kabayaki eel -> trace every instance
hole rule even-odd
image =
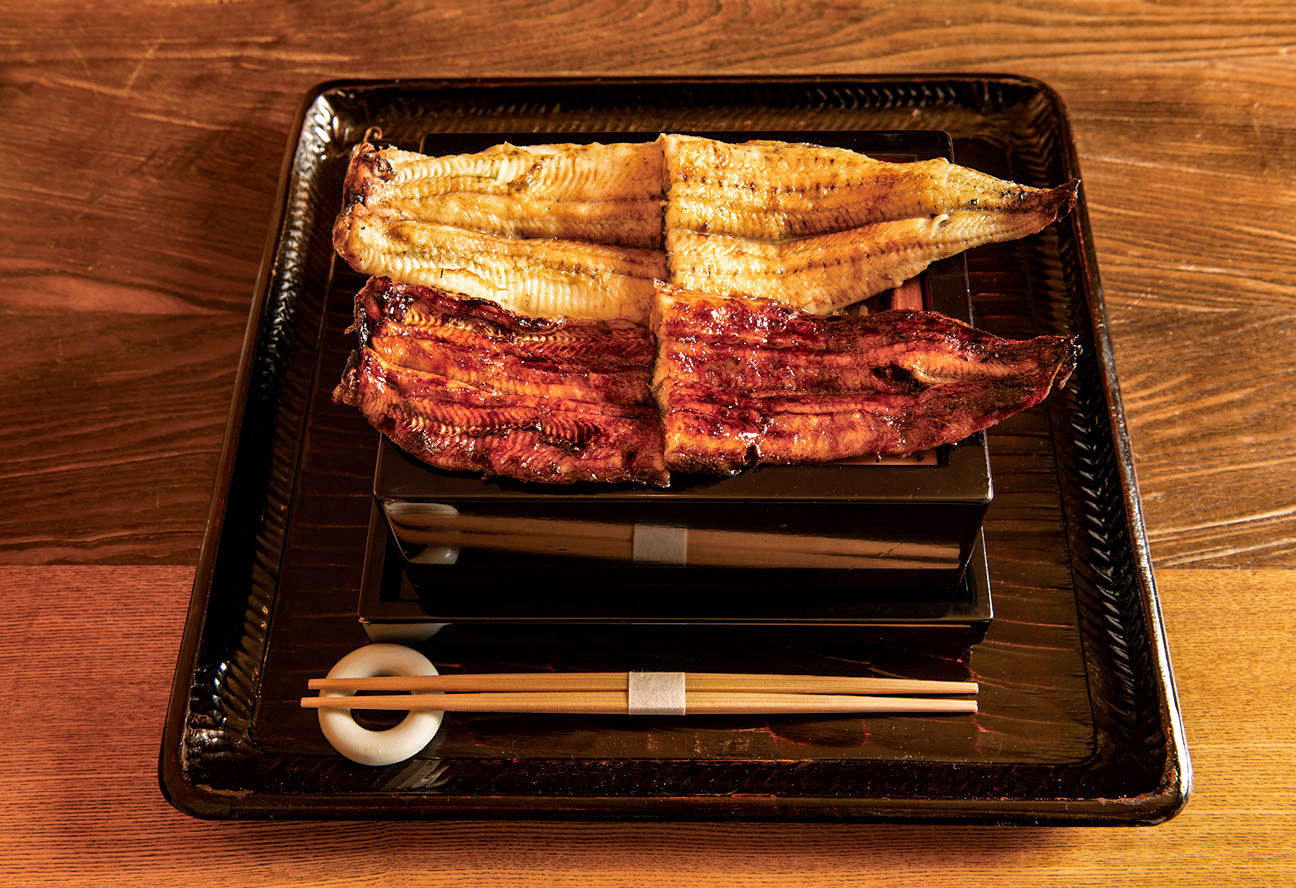
[[[1040,402],[1070,375],[1077,351],[1068,336],[1042,336],[1026,341],[1006,340],[933,312],[897,310],[859,317],[818,317],[770,300],[713,296],[658,283],[656,355],[646,328],[628,322],[525,318],[491,303],[379,278],[371,280],[356,298],[354,330],[360,338],[333,399],[354,406],[400,447],[435,467],[551,484],[586,482],[669,484],[669,471],[728,475],[764,463],[823,463],[850,458],[904,454],[957,441]]]
[[[433,288],[373,278],[356,297],[353,330],[360,339],[333,394],[334,401],[358,407],[372,425],[406,451],[434,467],[541,483],[568,484],[583,481],[666,485],[660,421],[648,387],[653,344],[645,327],[622,320],[549,319],[520,316],[488,301],[467,299]]]
[[[716,296],[660,284],[655,319],[658,347],[652,386],[663,418],[666,463],[672,471],[729,475],[760,464],[824,463],[851,458],[905,454],[959,441],[1042,401],[1052,389],[1063,386],[1075,366],[1076,346],[1069,336],[1041,336],[1025,341],[1006,340],[935,312],[896,309],[865,316],[817,316],[772,300]]]

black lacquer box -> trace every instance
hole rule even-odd
[[[964,649],[984,637],[993,616],[987,561],[983,537],[978,533],[966,567],[952,588],[916,589],[904,584],[873,584],[850,593],[846,585],[817,587],[809,580],[779,590],[770,583],[758,587],[722,582],[702,592],[671,580],[678,572],[669,568],[647,568],[638,588],[607,584],[597,569],[584,582],[556,590],[549,581],[538,583],[512,571],[512,585],[495,578],[487,594],[451,571],[438,581],[439,565],[412,563],[402,552],[377,506],[371,517],[358,610],[360,620],[372,641],[422,642],[451,623],[542,624],[622,623],[714,625],[850,627],[855,639],[931,646],[947,650]]]
[[[782,600],[803,619],[805,598],[848,602],[849,608],[808,612],[816,618],[929,620],[934,602],[945,601],[942,617],[961,608],[970,588],[962,581],[993,494],[985,435],[979,432],[965,441],[910,458],[813,466],[768,466],[731,478],[675,475],[669,490],[610,485],[542,486],[433,470],[385,439],[381,439],[374,489],[413,587],[423,593],[428,619],[467,619],[468,613],[496,619],[589,619],[616,613],[622,619],[752,619],[778,619]],[[911,160],[951,156],[951,140],[944,132],[775,132],[759,133],[761,137],[847,148],[881,158]],[[924,307],[971,323],[966,261],[961,255],[935,264],[919,277],[915,290]],[[429,134],[420,147],[431,154],[475,151],[503,141],[527,145],[553,134]],[[647,141],[656,133],[562,133],[563,141]],[[734,141],[750,140],[752,133],[712,132],[698,134]],[[890,294],[883,294],[871,308],[889,308]]]

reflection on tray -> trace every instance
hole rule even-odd
[[[410,560],[420,563],[455,563],[460,550],[469,549],[554,557],[679,566],[808,569],[855,569],[883,567],[916,570],[953,570],[960,565],[960,546],[898,539],[865,538],[698,527],[670,524],[583,521],[486,514],[464,514],[445,504],[391,503],[387,510],[392,532],[407,549]]]

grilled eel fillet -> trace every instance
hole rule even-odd
[[[403,449],[435,467],[542,483],[607,482],[668,483],[659,418],[648,387],[653,344],[647,329],[623,320],[597,321],[522,317],[487,301],[462,298],[435,288],[371,278],[356,297],[354,330],[361,340],[333,394],[334,401],[358,407],[374,426]]]
[[[343,208],[332,229],[335,249],[357,271],[445,289],[496,302],[526,315],[645,320],[652,304],[652,279],[665,276],[665,258],[661,251],[662,157],[656,144],[550,145],[521,148],[505,144],[477,154],[433,157],[363,143],[354,150],[345,183]]]
[[[813,315],[770,300],[709,295],[663,284],[658,287],[657,323],[658,349],[653,386],[663,417],[667,466],[674,471],[731,474],[761,463],[818,463],[877,455],[902,455],[960,440],[1042,401],[1053,387],[1062,387],[1074,366],[1076,347],[1068,336],[1042,336],[1026,341],[1005,340],[934,312],[895,310],[859,317]]]
[[[553,238],[649,249],[660,248],[663,192],[662,149],[654,143],[556,144],[521,147],[501,143],[479,153],[433,157],[393,148],[381,149],[367,142],[354,149],[344,188],[346,211],[378,213],[518,238]]]
[[[904,282],[933,262],[983,244],[1017,239],[1040,231],[1073,208],[1078,181],[1046,190],[1015,184],[939,159],[908,163],[889,163],[843,149],[765,141],[731,144],[698,137],[663,135],[668,188],[665,221],[670,280],[683,287],[721,294],[735,293],[780,300],[813,313],[829,313]]]

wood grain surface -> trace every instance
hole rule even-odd
[[[0,875],[13,886],[433,885],[647,886],[652,885],[846,886],[887,884],[1113,886],[1155,884],[1288,885],[1296,871],[1296,722],[1285,687],[1296,650],[1296,623],[1290,607],[1296,580],[1289,570],[1164,570],[1159,578],[1196,775],[1195,796],[1181,815],[1158,828],[1027,828],[774,824],[274,823],[199,822],[172,810],[158,793],[155,770],[161,723],[192,573],[181,566],[0,567],[0,631],[8,641],[0,650],[0,788]]]
[[[686,884],[1146,884],[1275,885],[1296,881],[1296,782],[1290,674],[1296,574],[1296,234],[1296,16],[1288,0],[1213,2],[883,2],[519,0],[322,2],[187,0],[169,3],[0,0],[0,407],[0,564],[0,696],[0,882],[13,885]],[[159,797],[154,770],[166,695],[280,164],[301,94],[332,77],[848,73],[992,71],[1038,76],[1060,91],[1072,115],[1195,768],[1196,797],[1176,820],[1151,830],[1055,830],[837,826],[201,823],[175,812]]]
[[[2,435],[7,508],[0,514],[0,556],[11,562],[193,563],[199,543],[247,308],[268,224],[279,165],[300,95],[320,80],[343,77],[629,74],[835,73],[988,70],[1039,76],[1061,91],[1075,124],[1155,559],[1164,566],[1296,566],[1296,458],[1285,444],[1296,418],[1296,240],[1288,223],[1296,212],[1295,17],[1287,1],[1218,3],[1040,2],[861,4],[822,2],[491,2],[457,3],[118,2],[93,15],[71,0],[28,5],[8,0],[0,22],[4,164],[0,167],[2,311],[0,366],[8,418]]]

